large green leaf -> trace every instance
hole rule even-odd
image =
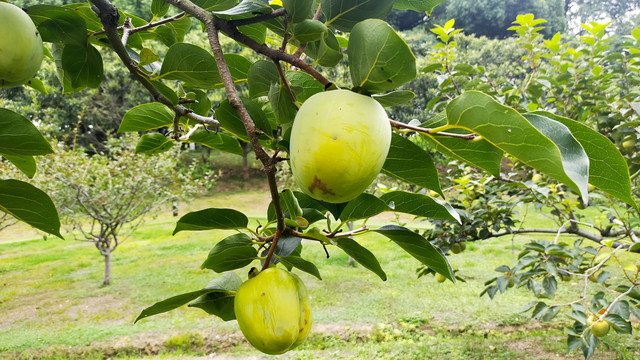
[[[323,66],[332,67],[337,65],[343,57],[343,55],[340,50],[340,46],[335,35],[332,31],[327,31],[320,40],[313,42],[307,43],[307,46],[305,50],[305,54],[314,59],[317,64]]]
[[[375,19],[370,19],[358,23],[352,30],[347,51],[349,59],[349,69],[353,85],[362,88],[371,93],[380,93],[393,90],[413,79],[417,76],[416,60],[411,50],[401,37],[384,21]]]
[[[443,195],[441,189],[437,170],[430,155],[420,147],[408,139],[394,133],[392,137],[390,148],[381,172],[400,180],[433,190]]]
[[[485,94],[474,91],[469,91],[450,102],[447,106],[446,112],[449,126],[464,129],[478,134],[495,146],[511,154],[526,164],[564,183],[581,194],[583,199],[587,199],[588,175],[588,167],[570,168],[568,172],[564,166],[564,160],[576,160],[588,157],[578,142],[574,139],[566,126],[556,122],[549,130],[554,132],[554,137],[562,143],[557,144],[546,136],[514,109],[504,106]],[[574,142],[569,142],[572,137]]]
[[[151,6],[150,6],[152,14],[156,17],[161,17],[165,15],[166,15],[167,11],[169,10],[170,4],[162,0],[152,0]]]
[[[242,279],[236,274],[232,272],[228,272],[218,278],[211,281],[204,289],[175,296],[159,302],[143,310],[134,322],[136,322],[144,318],[173,310],[203,295],[215,292],[230,295],[239,288],[242,283]],[[223,317],[223,316],[216,314],[225,320],[233,320],[235,316],[230,317],[227,315]]]
[[[299,71],[288,71],[285,73],[285,77],[289,82],[298,102],[302,103],[315,94],[324,91],[324,86],[312,76],[306,73]]]
[[[284,84],[279,83],[275,84],[272,84],[269,94],[269,100],[277,122],[279,124],[285,124],[292,123],[296,115],[298,109],[294,103]]]
[[[216,229],[233,229],[246,228],[248,224],[248,218],[242,213],[232,209],[209,208],[202,210],[188,213],[179,219],[173,232],[173,235],[181,231],[192,231]]]
[[[234,7],[238,4],[238,0],[192,0],[193,3],[206,10],[211,11],[220,11],[227,10]]]
[[[23,116],[10,110],[0,108],[0,154],[15,155],[43,155],[53,153],[53,149],[47,141],[33,124]]]
[[[267,14],[272,12],[273,10],[269,5],[269,0],[242,0],[238,5],[227,10],[219,11],[213,11],[216,15],[225,17],[226,18],[233,18],[251,16],[261,14]]]
[[[417,96],[412,91],[406,90],[400,90],[382,94],[372,96],[372,98],[379,102],[383,107],[392,107],[394,106],[405,105]]]
[[[239,233],[230,236],[220,241],[210,252],[207,258],[201,266],[202,269],[210,269],[218,273],[238,269],[250,264],[253,260],[257,258],[257,251],[252,245],[252,240],[247,234]]]
[[[326,19],[326,25],[331,26],[339,30],[347,32],[351,30],[357,23],[367,19],[375,18],[380,19],[384,19],[390,12],[393,6],[393,1],[367,0],[321,0],[321,7]]]
[[[37,164],[34,157],[29,155],[16,155],[0,154],[15,166],[21,171],[28,177],[31,178],[35,175],[37,168]]]
[[[535,114],[525,114],[524,116],[534,127],[557,145],[561,153],[562,165],[566,174],[572,179],[586,179],[583,184],[576,180],[585,203],[588,201],[588,178],[590,161],[580,142],[578,142],[571,132],[566,126],[559,122],[546,117]]]
[[[148,133],[150,134],[145,134],[139,139],[135,149],[135,152],[139,154],[156,154],[168,151],[174,146],[174,141],[166,138],[163,134],[159,133]]]
[[[30,184],[22,181],[11,179],[0,180],[0,210],[5,212],[22,221],[38,229],[61,238],[59,217],[55,205],[46,193]]]
[[[253,63],[248,73],[248,80],[249,96],[252,98],[268,95],[272,84],[276,84],[279,83],[280,79],[277,68],[272,61],[260,60]]]
[[[386,203],[375,196],[370,194],[363,193],[354,199],[348,202],[346,206],[342,211],[340,215],[340,220],[344,222],[368,218],[389,210],[390,210]]]
[[[321,276],[317,267],[313,263],[306,260],[298,256],[290,255],[285,257],[279,258],[283,264],[292,266],[300,270],[310,274],[314,276],[320,280],[322,280]]]
[[[380,200],[384,201],[393,211],[415,215],[432,219],[446,219],[461,222],[459,214],[451,205],[444,201],[425,195],[400,191],[392,191],[381,196]]]
[[[224,86],[223,85],[214,57],[206,50],[195,45],[184,43],[176,43],[169,48],[162,65],[160,73],[160,78],[183,81],[189,87],[205,89],[211,89]],[[251,62],[240,55],[234,54],[225,54],[224,56],[235,83],[246,82]]]
[[[303,21],[294,25],[292,29],[293,35],[292,40],[298,41],[299,43],[303,44],[320,40],[328,30],[325,24],[318,20],[307,19]]]
[[[200,296],[194,301],[187,306],[199,308],[211,315],[217,316],[224,321],[236,320],[234,308],[235,292],[230,292],[214,291]]]
[[[213,132],[202,129],[196,131],[190,136],[189,141],[196,143],[218,150],[242,156],[243,152],[238,139],[230,135],[218,132]]]
[[[603,191],[623,201],[632,206],[639,212],[638,206],[631,194],[631,187],[629,170],[625,160],[616,147],[610,140],[601,134],[585,125],[570,119],[546,112],[534,112],[534,114],[547,117],[563,124],[570,130],[573,135],[581,144],[589,158],[590,163],[589,168],[589,183]]]
[[[256,24],[251,24],[238,27],[238,30],[242,33],[255,41],[260,44],[264,44],[266,41],[267,32],[267,28],[264,24],[260,23],[254,23]]]
[[[433,143],[438,151],[449,155],[469,164],[480,168],[495,176],[500,176],[500,166],[503,155],[503,151],[496,147],[486,140],[481,138],[477,138],[472,141],[454,137],[431,134],[420,134],[424,138]],[[422,124],[421,127],[426,128],[436,128],[447,124],[446,112],[441,112],[428,121]],[[471,134],[471,132],[461,129],[453,129],[447,132],[462,134]]]
[[[338,238],[335,240],[338,246],[348,255],[363,266],[373,272],[380,277],[384,281],[388,280],[385,272],[384,272],[375,256],[367,249],[352,239],[348,238]]]
[[[243,123],[235,108],[230,103],[228,99],[224,99],[215,111],[216,118],[224,129],[228,132],[249,143],[249,139]],[[242,101],[250,116],[257,128],[265,133],[262,137],[272,138],[272,129],[268,119],[261,107],[258,103],[248,98],[243,97]]]
[[[62,67],[73,88],[96,88],[101,84],[103,77],[103,62],[99,51],[91,45],[85,44],[80,45],[72,44],[66,44],[62,52]]]
[[[167,46],[171,46],[175,44],[183,41],[186,33],[190,30],[192,23],[191,18],[187,16],[183,16],[181,19],[175,20],[163,25],[150,29],[149,32],[155,35],[155,37]]]
[[[55,43],[75,44],[76,45],[85,46],[87,42],[87,29],[84,19],[72,9],[48,5],[35,5],[27,8],[27,13],[31,18],[37,27],[42,37],[43,41]]]
[[[287,12],[290,16],[293,23],[297,23],[309,18],[313,15],[313,5],[315,5],[315,0],[282,0],[283,5]]]
[[[441,251],[422,236],[406,228],[395,225],[387,225],[373,231],[385,236],[393,241],[413,257],[436,272],[444,276],[455,283],[453,272],[445,256]]]
[[[137,105],[126,112],[118,129],[118,132],[137,131],[145,131],[164,127],[173,124],[174,115],[173,111],[163,104],[156,102],[152,103]]]
[[[395,0],[393,7],[400,10],[412,10],[418,12],[425,12],[428,14],[430,14],[434,7],[444,2],[446,0]]]

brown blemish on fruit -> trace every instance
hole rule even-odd
[[[327,188],[326,184],[322,183],[320,179],[316,176],[314,176],[314,180],[312,184],[308,187],[310,193],[313,193],[316,188],[320,190],[324,195],[330,194],[335,196],[336,195],[334,192]]]

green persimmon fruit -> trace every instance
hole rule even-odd
[[[597,337],[601,337],[606,336],[610,329],[610,327],[609,323],[605,320],[596,321],[598,317],[592,314],[588,317],[587,321],[587,325],[591,327],[591,331],[593,335]]]
[[[43,49],[42,39],[30,17],[20,8],[14,5],[0,1],[0,88],[7,88],[19,86],[27,82],[35,76],[41,65],[44,56]]]
[[[451,247],[451,252],[454,254],[458,254],[462,251],[462,247],[461,247],[460,243],[454,243]]]
[[[439,273],[438,274],[437,272],[435,277],[438,283],[442,283],[446,281],[446,277],[443,275]]]
[[[362,193],[378,175],[386,159],[391,141],[391,129],[388,117],[383,107],[375,99],[347,90],[335,90],[315,94],[304,102],[296,115],[291,132],[290,150],[291,168],[295,181],[304,192],[315,199],[333,203],[347,202]]]
[[[243,283],[237,290],[234,301],[234,309],[239,326],[243,334],[252,346],[267,354],[282,354],[294,348],[303,342],[311,328],[311,312],[308,305],[308,293],[304,284],[297,276],[286,271],[275,267],[271,267],[264,270],[254,277]]]

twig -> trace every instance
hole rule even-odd
[[[129,26],[126,26],[126,19],[124,25],[117,27],[117,31],[123,31],[123,37],[125,32],[130,35],[139,32],[143,31],[177,20],[181,18],[187,13],[182,12],[178,14],[153,23],[149,23],[145,25],[135,28],[131,28],[131,21],[129,17]],[[88,36],[96,36],[106,34],[106,30],[102,30],[91,34]]]
[[[397,121],[393,120],[390,120],[391,126],[398,129],[406,129],[414,131],[420,133],[432,135],[437,135],[463,139],[467,140],[471,140],[476,139],[477,135],[473,133],[469,134],[458,134],[445,132],[435,131],[432,129],[425,128],[414,126]]]

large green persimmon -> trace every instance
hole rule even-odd
[[[607,321],[603,319],[598,321],[598,315],[590,314],[587,320],[587,326],[591,326],[591,331],[594,336],[599,337],[604,337],[608,333],[610,329],[610,325]]]
[[[348,90],[334,90],[316,94],[305,101],[296,115],[291,132],[290,151],[291,167],[295,181],[304,192],[316,199],[334,203],[346,202],[361,194],[378,175],[386,159],[391,139],[391,127],[385,110],[378,102],[370,97],[358,94]]]
[[[3,2],[0,2],[0,88],[7,88],[19,86],[27,82],[34,77],[41,65],[43,58],[43,48],[42,39],[34,24],[28,15],[20,8],[14,5]]]
[[[301,279],[285,270],[274,267],[270,267],[242,284],[236,292],[234,303],[234,309],[239,326],[243,334],[252,346],[261,351],[268,354],[281,354],[298,346],[304,341],[311,327],[311,313],[308,303],[308,292]]]

